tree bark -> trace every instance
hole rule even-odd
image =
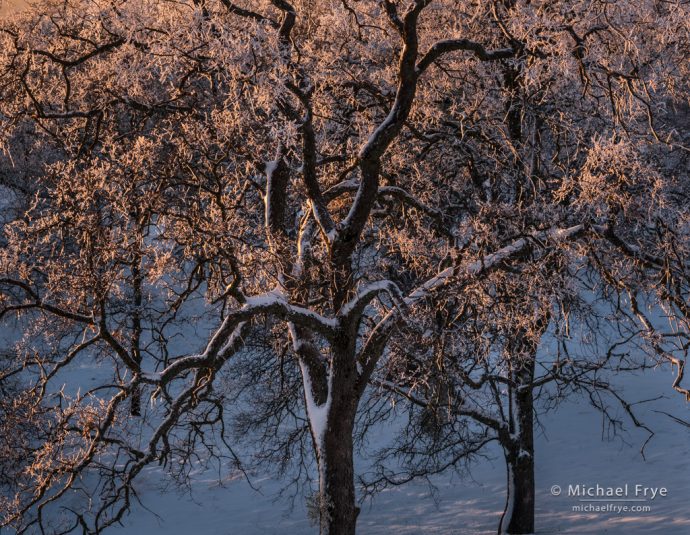
[[[310,417],[311,430],[314,441],[319,474],[318,518],[321,535],[354,535],[359,509],[356,505],[355,496],[353,450],[353,433],[355,418],[360,396],[357,391],[357,371],[355,366],[354,345],[347,333],[343,333],[342,339],[333,344],[332,362],[328,378],[320,378],[328,384],[320,397],[324,398],[323,393],[327,393],[326,399],[321,399],[317,402],[321,410],[326,410],[324,422],[312,406]],[[310,374],[310,381],[314,393],[312,380],[314,376]]]
[[[523,446],[517,450],[504,450],[506,461],[508,482],[506,504],[499,528],[499,534],[522,535],[534,533],[534,523],[535,489],[533,444],[529,444],[525,441],[521,441]]]
[[[319,463],[321,495],[321,511],[320,534],[325,535],[355,535],[356,523],[359,510],[355,503],[353,444],[352,431],[354,418],[354,414],[344,414],[340,411],[334,409],[329,416],[329,424],[324,437],[323,451],[319,459]]]
[[[513,384],[510,389],[510,433],[501,439],[507,466],[507,496],[505,509],[499,525],[499,534],[503,533],[519,535],[534,533],[535,480],[534,471],[534,409],[533,386],[536,363],[537,341],[549,323],[546,314],[535,325],[539,335],[536,339],[525,336],[525,333],[517,333],[513,343],[508,346],[513,358],[511,376]]]

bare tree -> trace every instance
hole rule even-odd
[[[1,27],[0,118],[7,165],[25,171],[2,170],[16,184],[36,182],[28,208],[4,227],[8,247],[0,255],[3,320],[17,315],[24,337],[17,347],[16,372],[51,415],[51,436],[30,454],[22,486],[3,506],[4,520],[25,532],[37,525],[46,530],[96,532],[120,520],[137,497],[135,479],[150,463],[161,463],[182,479],[198,450],[209,460],[232,456],[225,427],[227,400],[217,380],[229,362],[252,354],[248,342],[262,335],[291,343],[286,358],[299,379],[319,477],[318,507],[322,534],[354,534],[356,517],[352,434],[359,408],[375,371],[385,366],[390,345],[416,306],[434,306],[448,287],[463,289],[535,251],[538,257],[605,231],[610,205],[604,195],[617,184],[594,162],[625,144],[637,155],[648,138],[626,134],[625,125],[647,120],[650,104],[639,88],[678,72],[652,62],[659,49],[643,43],[659,27],[671,43],[683,27],[682,6],[668,5],[656,25],[636,36],[657,4],[626,2],[624,7],[572,2],[562,9],[543,3],[483,3],[429,0],[341,2],[262,0],[249,4],[224,0],[181,3],[129,1],[116,5],[70,0],[43,4]],[[108,362],[109,377],[87,392],[58,388],[80,359]],[[533,355],[537,342],[526,333],[545,329],[547,317],[516,327],[518,345],[508,353]],[[70,490],[103,497],[90,508],[50,514]],[[606,125],[598,145],[591,137],[600,124]],[[511,374],[531,375],[518,365]]]

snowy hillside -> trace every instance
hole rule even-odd
[[[646,446],[646,462],[639,453],[648,433],[628,427],[628,434],[610,441],[602,439],[602,418],[584,399],[574,399],[543,418],[544,431],[537,437],[537,531],[538,535],[607,533],[623,535],[681,533],[690,533],[690,520],[686,498],[690,489],[690,429],[655,411],[664,411],[687,419],[688,405],[669,388],[673,375],[667,370],[656,370],[628,379],[624,389],[631,399],[642,400],[664,395],[664,399],[639,406],[639,413],[656,434]],[[172,492],[157,493],[155,472],[147,475],[149,487],[143,497],[151,513],[138,506],[122,527],[112,530],[117,535],[256,534],[313,534],[317,530],[309,525],[303,504],[297,503],[291,513],[288,501],[276,499],[280,484],[267,478],[252,481],[261,491],[255,493],[244,480],[225,481],[220,487],[210,474],[196,480],[193,497]],[[438,489],[436,504],[425,484],[410,484],[383,493],[363,505],[358,524],[359,533],[377,535],[396,533],[401,535],[434,534],[482,535],[494,534],[503,505],[505,489],[505,471],[501,453],[495,449],[494,460],[475,465],[472,481],[449,475],[433,480]],[[617,486],[627,484],[668,488],[668,495],[645,502],[652,510],[626,514],[573,512],[572,507],[580,504],[577,497],[552,496],[549,491],[554,484],[566,489],[568,485]]]

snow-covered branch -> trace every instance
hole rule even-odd
[[[387,293],[395,306],[405,306],[403,295],[399,287],[393,282],[389,280],[383,280],[367,284],[363,288],[358,291],[357,295],[342,307],[338,315],[342,323],[351,324],[358,324],[359,318],[370,302],[382,293]]]
[[[457,266],[452,266],[440,272],[409,294],[405,299],[406,305],[411,305],[426,297],[435,290],[441,287],[454,278],[462,279],[477,276],[493,268],[502,262],[522,252],[532,244],[541,242],[550,243],[557,243],[574,237],[585,230],[585,225],[580,224],[565,228],[554,228],[544,231],[536,232],[528,237],[520,238],[490,254],[483,256],[477,260],[467,263],[462,263]]]
[[[33,290],[29,284],[19,280],[8,278],[1,278],[0,285],[4,285],[19,288],[25,292],[27,296],[31,298],[31,302],[6,307],[0,310],[0,319],[6,313],[14,310],[19,311],[33,309],[39,309],[63,318],[77,322],[94,325],[96,320],[91,316],[74,312],[46,302]]]
[[[281,292],[273,291],[260,295],[246,298],[246,302],[241,308],[228,313],[220,327],[216,330],[202,353],[179,358],[162,371],[155,374],[147,373],[142,376],[144,381],[153,384],[164,384],[191,369],[210,366],[219,361],[225,361],[240,348],[242,341],[242,332],[248,323],[260,316],[271,315],[293,323],[322,335],[328,339],[332,339],[336,334],[338,326],[338,321],[321,316],[317,313],[299,306],[288,304]]]
[[[580,224],[565,228],[556,227],[543,231],[535,232],[529,237],[521,238],[506,246],[477,260],[449,267],[429,279],[406,296],[403,301],[406,306],[411,306],[430,296],[437,290],[455,279],[465,281],[483,274],[494,268],[502,262],[524,251],[530,244],[541,243],[545,246],[574,238],[585,230],[585,224]],[[401,308],[397,307],[389,311],[370,332],[361,350],[359,358],[363,363],[362,379],[368,378],[373,371],[377,362],[385,347],[388,338],[401,315]]]

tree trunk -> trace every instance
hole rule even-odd
[[[141,416],[141,388],[138,384],[132,392],[131,399],[130,412],[131,416]]]
[[[310,406],[310,424],[315,446],[319,475],[319,496],[317,505],[320,530],[321,535],[354,535],[359,508],[355,506],[355,496],[353,452],[353,430],[359,398],[356,388],[357,373],[351,344],[345,339],[341,347],[335,344],[333,361],[327,381],[328,385],[320,396],[318,407]],[[314,392],[312,380],[314,376],[310,374],[307,388]],[[327,392],[326,400],[322,395]]]
[[[516,534],[520,535],[534,533],[535,484],[534,467],[534,441],[533,426],[534,422],[532,389],[528,386],[518,389],[514,396],[513,413],[515,428],[511,437],[503,445],[506,462],[508,482],[506,506],[499,527],[499,533]],[[530,370],[521,370],[525,375],[530,376]],[[533,369],[533,361],[524,367]]]
[[[319,461],[320,483],[321,492],[320,529],[321,535],[354,535],[359,508],[355,504],[354,472],[353,457],[353,440],[352,435],[354,415],[344,414],[337,410],[332,410],[329,416],[329,424],[323,440],[323,446]]]
[[[519,452],[506,452],[506,462],[508,483],[506,505],[499,529],[499,534],[521,535],[534,533],[534,516],[535,494],[534,463],[533,454],[523,450]]]

